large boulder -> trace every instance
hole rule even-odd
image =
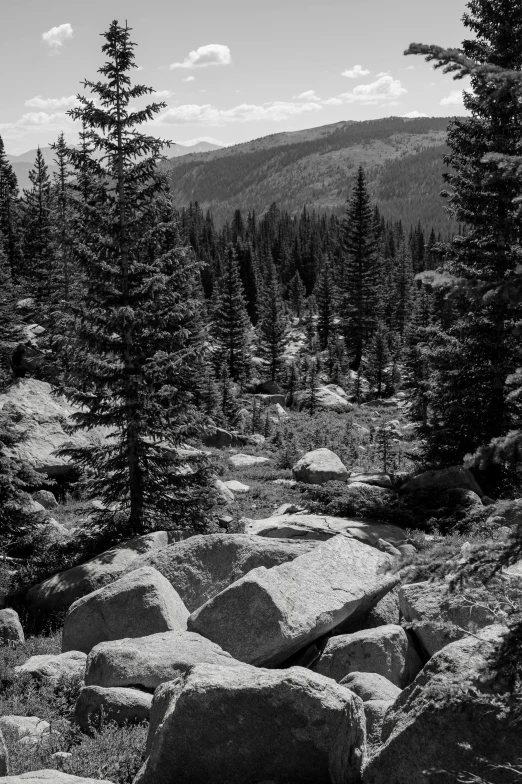
[[[25,639],[23,629],[18,614],[15,610],[8,608],[0,610],[0,643],[6,644],[11,643],[23,643]]]
[[[340,459],[334,452],[326,448],[321,448],[306,453],[292,468],[293,475],[296,480],[309,484],[323,484],[329,481],[347,481],[349,472]]]
[[[174,629],[185,630],[189,612],[168,580],[153,567],[146,566],[135,570],[117,580],[113,583],[77,600],[70,608],[64,622],[62,641],[62,651],[76,650],[88,653],[94,646],[103,641],[145,636]]]
[[[42,505],[44,509],[49,510],[53,510],[58,507],[58,503],[55,496],[52,492],[47,490],[42,489],[32,494],[32,498],[37,502]]]
[[[404,530],[396,526],[371,521],[367,521],[324,515],[296,513],[280,513],[264,519],[245,519],[245,533],[267,538],[320,541],[325,541],[341,533],[367,544],[377,547],[380,539],[398,547],[406,542],[406,535]]]
[[[412,493],[421,490],[459,488],[472,491],[480,497],[483,497],[483,492],[474,477],[470,470],[461,466],[453,466],[448,468],[426,471],[408,479],[400,486],[400,493]]]
[[[397,588],[387,594],[373,607],[370,610],[364,619],[362,627],[368,629],[390,624],[397,625],[400,623],[400,608]]]
[[[347,687],[361,698],[364,702],[376,700],[381,701],[395,701],[402,690],[385,677],[374,672],[364,672],[356,671],[351,673],[341,680],[341,684]]]
[[[445,584],[426,582],[402,585],[398,590],[399,602],[402,615],[407,622],[412,624],[412,632],[418,640],[428,656],[432,656],[448,644],[464,636],[467,630],[473,631],[476,627],[482,628],[495,623],[495,616],[487,607],[468,599],[459,591],[450,592]]]
[[[36,655],[29,658],[25,663],[14,668],[16,675],[21,676],[30,676],[38,680],[46,681],[50,684],[57,684],[61,679],[78,678],[83,679],[87,657],[84,652],[76,651],[70,651],[59,655],[47,654]]]
[[[365,770],[365,784],[451,784],[458,780],[488,781],[492,784],[518,784],[521,774],[509,770],[509,765],[517,766],[522,756],[522,735],[519,724],[513,721],[508,706],[513,701],[508,686],[493,680],[487,670],[487,660],[505,630],[500,627],[489,627],[479,632],[478,637],[468,636],[450,644],[433,656],[412,684],[402,692],[386,715],[382,731],[382,745],[370,760]]]
[[[149,754],[134,784],[257,784],[354,784],[360,782],[365,746],[364,715],[361,701],[347,689],[300,667],[279,671],[247,667],[227,669],[199,664],[175,681],[164,685],[154,698],[148,744]]]
[[[314,666],[314,670],[339,682],[352,672],[365,672],[376,673],[383,676],[396,686],[402,688],[410,683],[421,669],[422,663],[408,635],[401,626],[389,625],[371,629],[363,630],[348,634],[330,637],[318,661]]]
[[[387,714],[393,704],[393,700],[370,699],[363,703],[365,715],[366,723],[367,755],[371,755],[375,752],[381,743],[382,728]]]
[[[130,723],[137,723],[149,720],[152,701],[152,694],[136,689],[117,687],[119,688],[105,688],[97,686],[87,686],[81,689],[74,711],[74,721],[84,731],[88,732],[102,720],[106,722],[113,722],[119,725]]]
[[[269,569],[292,560],[300,555],[313,549],[316,543],[279,541],[246,534],[212,534],[208,535],[198,535],[156,551],[141,558],[141,564],[152,566],[163,574],[180,596],[188,610],[192,612],[221,591],[253,569],[262,566]]]
[[[25,434],[24,438],[9,449],[10,453],[50,477],[71,476],[71,464],[66,458],[57,456],[55,451],[65,446],[85,447],[106,436],[105,432],[98,428],[88,433],[68,434],[64,427],[78,409],[73,406],[62,396],[54,394],[50,384],[33,378],[17,378],[0,396],[0,410],[7,412],[16,420],[18,429]]]
[[[190,632],[169,631],[140,638],[125,639],[100,643],[89,654],[86,665],[85,684],[89,686],[118,687],[139,687],[152,690],[165,681],[171,680],[195,664],[206,663],[233,667],[238,665],[233,658],[218,645],[198,634]]]
[[[345,536],[338,536],[318,545],[310,552],[298,557],[293,561],[268,570],[263,567],[253,570],[209,601],[189,617],[188,628],[219,644],[238,660],[259,665],[277,665],[316,639],[350,618],[364,613],[372,603],[394,587],[399,577],[386,571],[391,559],[377,550]]]
[[[81,777],[64,773],[54,769],[44,769],[46,770],[33,771],[22,774],[7,777],[3,779],[2,784],[42,784],[42,782],[49,784],[112,784],[111,781]]]
[[[116,546],[97,556],[85,563],[62,572],[32,587],[27,594],[27,600],[31,605],[48,610],[60,610],[68,608],[74,601],[100,588],[113,582],[133,567],[137,567],[142,556],[168,545],[167,532],[159,531],[129,541]]]

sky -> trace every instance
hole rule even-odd
[[[184,144],[204,139],[221,144],[234,144],[280,132],[299,130],[347,120],[367,120],[390,116],[450,116],[463,113],[462,90],[466,85],[434,69],[420,57],[402,55],[411,41],[457,47],[467,34],[461,22],[465,0],[353,0],[219,0],[175,3],[171,0],[50,0],[3,0],[0,40],[0,130],[7,152],[16,155],[39,146],[48,146],[62,130],[68,142],[75,143],[78,129],[65,112],[74,105],[77,93],[88,94],[81,81],[98,79],[97,70],[103,63],[101,35],[114,19],[131,26],[138,71],[133,71],[133,80],[154,88],[167,106],[144,130],[159,137]]]

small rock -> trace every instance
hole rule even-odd
[[[204,445],[216,448],[236,447],[244,445],[247,441],[246,437],[225,430],[221,428],[215,428],[213,431],[206,433],[202,440]]]
[[[234,493],[232,491],[222,480],[216,479],[214,483],[217,491],[221,498],[227,503],[232,503],[235,499]]]
[[[359,473],[357,474],[351,474],[347,480],[349,485],[355,482],[371,485],[388,489],[392,489],[392,482],[390,476],[384,473],[372,474]]]
[[[260,465],[269,462],[269,458],[265,457],[249,455],[245,454],[238,454],[234,455],[230,455],[229,459],[232,464],[235,468],[246,467],[250,467],[256,465]]]
[[[0,610],[0,642],[4,644],[13,643],[24,643],[25,639],[23,629],[18,614],[14,609],[7,608]]]
[[[382,728],[387,714],[394,702],[393,700],[388,700],[374,699],[363,702],[366,722],[366,729],[367,751],[369,756],[377,750],[381,743]]]
[[[240,482],[236,480],[228,480],[223,483],[227,489],[233,493],[242,494],[247,493],[251,490],[250,486]]]
[[[46,770],[33,771],[22,774],[6,777],[1,784],[42,784],[42,782],[49,784],[112,784],[111,781],[81,777],[64,773],[54,769],[44,769]]]
[[[0,777],[8,776],[9,771],[9,761],[7,748],[1,731],[0,732]]]

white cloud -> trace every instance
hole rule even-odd
[[[444,106],[451,105],[463,105],[463,90],[454,90],[447,96],[440,101],[440,105]]]
[[[320,101],[320,99],[317,95],[315,91],[316,90],[308,90],[294,97],[295,100],[305,100]]]
[[[231,53],[229,47],[221,44],[208,44],[190,52],[182,62],[173,63],[168,67],[171,69],[183,68],[187,69],[226,65],[231,64]]]
[[[415,70],[415,66],[414,65],[410,65],[406,67],[406,70]]]
[[[345,70],[340,74],[346,77],[354,79],[369,75],[370,73],[369,69],[364,69],[360,64],[356,64],[353,68]]]
[[[413,119],[418,118],[423,118],[428,117],[428,115],[424,113],[415,110],[409,112],[402,115],[400,116],[404,118],[409,118]]]
[[[181,125],[186,123],[213,126],[218,126],[230,123],[240,123],[263,120],[274,121],[282,121],[296,115],[313,112],[320,111],[321,107],[320,103],[314,102],[297,103],[285,101],[272,101],[260,105],[250,104],[242,104],[230,109],[218,109],[210,104],[201,105],[195,104],[182,105],[168,109],[155,120],[155,124],[164,125]]]
[[[341,105],[347,103],[360,103],[372,105],[394,101],[407,92],[398,79],[394,79],[391,75],[382,75],[376,80],[370,83],[358,85],[350,92],[344,93],[321,102],[325,105]]]
[[[4,138],[13,139],[19,139],[34,133],[39,129],[44,128],[49,135],[49,141],[62,131],[70,133],[81,126],[64,112],[49,113],[41,111],[39,112],[30,112],[25,114],[15,122],[5,123],[0,123],[0,132]]]
[[[67,109],[78,105],[78,101],[75,95],[59,98],[43,98],[38,95],[25,101],[25,106],[40,109]]]
[[[173,92],[169,90],[157,90],[151,95],[155,99],[162,99],[171,97],[173,94]]]
[[[70,23],[67,23],[54,27],[42,34],[42,39],[50,48],[50,54],[59,54],[60,47],[62,47],[65,41],[73,37],[73,29]]]
[[[191,75],[192,76],[189,76],[182,80],[185,82],[190,82],[195,80],[195,77]]]

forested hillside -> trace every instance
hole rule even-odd
[[[174,200],[180,205],[197,200],[204,209],[210,209],[218,225],[231,216],[238,203],[245,210],[253,210],[262,215],[274,201],[283,210],[293,214],[306,207],[341,213],[360,164],[370,171],[369,183],[370,193],[378,200],[383,216],[402,220],[406,226],[420,221],[446,234],[456,227],[450,225],[439,196],[443,186],[442,178],[447,122],[447,118],[431,118],[409,119],[392,117],[381,120],[362,122],[345,122],[294,133],[278,134],[215,152],[169,161],[168,168]]]

